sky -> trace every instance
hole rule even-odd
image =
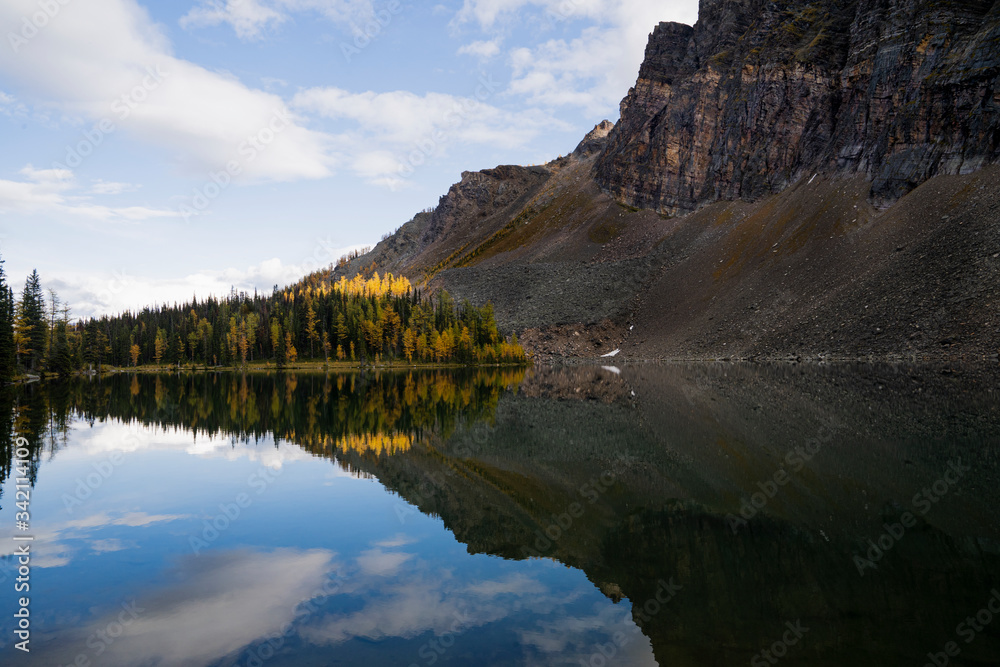
[[[18,294],[32,268],[78,318],[241,291],[271,291],[335,261],[351,249],[373,245],[421,211],[434,206],[463,173],[506,164],[542,164],[570,151],[602,119],[618,120],[618,104],[635,81],[649,34],[659,21],[695,22],[697,0],[458,0],[436,3],[390,0],[2,0],[0,10],[0,251],[8,281]]]

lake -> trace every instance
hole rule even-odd
[[[335,374],[126,374],[9,389],[0,416],[3,438],[0,534],[0,665],[204,666],[437,665],[1000,665],[1000,403],[997,369],[955,367],[674,364]]]

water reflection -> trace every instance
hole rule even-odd
[[[346,664],[746,664],[781,641],[789,626],[809,629],[781,649],[786,664],[919,664],[957,640],[966,665],[1000,661],[1000,623],[984,626],[968,644],[955,635],[958,623],[983,608],[1000,582],[1000,404],[992,371],[890,367],[774,368],[719,365],[371,375],[227,375],[139,376],[32,389],[14,397],[13,427],[35,444],[36,498],[50,505],[36,568],[58,604],[39,612],[46,658],[63,665],[87,648],[90,637],[119,618],[133,596],[144,610],[101,655],[101,664],[160,665],[329,664],[335,655]],[[130,452],[117,472],[69,515],[64,498],[79,477],[114,452]],[[152,503],[148,498],[172,492],[183,497]]]

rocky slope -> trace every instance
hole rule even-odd
[[[617,349],[628,358],[889,359],[963,358],[996,361],[1000,346],[1000,108],[1000,2],[919,0],[804,1],[703,0],[698,25],[660,24],[651,36],[637,83],[623,102],[620,122],[599,124],[570,155],[542,167],[503,167],[464,175],[433,211],[420,214],[368,254],[344,268],[349,273],[372,267],[400,272],[478,304],[491,301],[503,328],[516,331],[537,355],[597,357]]]

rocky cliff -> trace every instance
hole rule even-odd
[[[672,23],[661,23],[651,35],[638,81],[621,104],[621,119],[595,169],[601,187],[623,203],[672,215],[688,212],[715,200],[757,200],[813,173],[864,175],[871,181],[870,199],[883,209],[935,174],[967,174],[1000,158],[1000,4],[989,0],[837,0],[830,2],[743,0],[702,0],[698,24],[693,27]]]

